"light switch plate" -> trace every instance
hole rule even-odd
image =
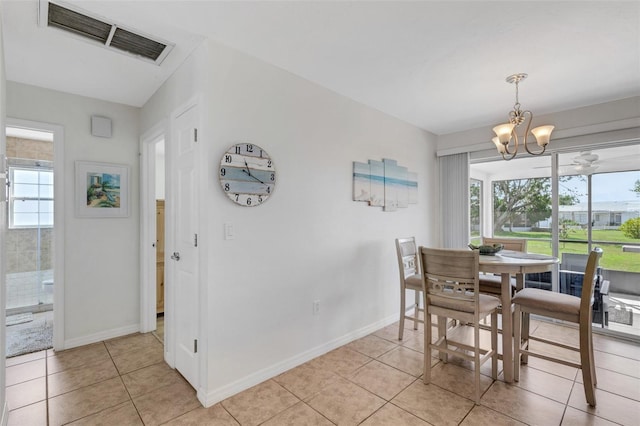
[[[234,228],[233,224],[229,223],[225,223],[224,226],[224,239],[227,240],[231,240],[235,238],[234,229]]]

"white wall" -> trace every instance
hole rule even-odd
[[[65,255],[64,264],[65,278],[63,282],[65,294],[65,322],[64,326],[65,348],[79,345],[137,331],[139,326],[139,219],[139,166],[138,162],[139,108],[130,107],[16,83],[7,82],[7,117],[64,125],[64,176],[55,176],[65,181],[65,212],[64,233]],[[128,218],[75,218],[75,160],[124,164],[130,166],[130,213]],[[90,131],[90,118],[93,113],[113,119],[113,137],[108,139],[93,137]]]
[[[155,162],[155,198],[160,200],[165,198],[165,160],[164,141],[156,143]]]
[[[201,46],[196,53],[142,108],[142,131],[147,130],[167,116],[179,105],[194,95],[201,95],[204,120],[200,138],[203,148],[202,164],[208,169],[200,200],[204,207],[200,227],[207,256],[201,276],[207,287],[206,319],[208,350],[208,404],[255,383],[313,353],[329,349],[342,339],[350,339],[369,327],[396,320],[399,309],[398,276],[394,243],[395,237],[415,235],[420,245],[438,244],[435,224],[437,208],[437,177],[434,136],[237,51],[212,43]],[[278,184],[272,197],[260,207],[244,208],[231,203],[218,185],[217,169],[223,152],[236,141],[251,141],[269,152],[277,166]],[[390,213],[352,200],[352,161],[391,158],[419,174],[419,204]],[[223,240],[224,223],[234,223],[235,240]],[[321,313],[312,316],[312,301],[321,300]]]

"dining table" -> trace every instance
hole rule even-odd
[[[479,255],[479,272],[501,275],[502,332],[502,354],[504,381],[510,383],[514,381],[514,364],[513,355],[514,351],[513,332],[513,317],[511,276],[516,276],[516,292],[524,287],[524,274],[551,271],[559,261],[557,257],[541,254],[520,252],[508,250],[503,250],[492,255]]]

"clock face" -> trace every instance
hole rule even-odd
[[[250,207],[262,204],[271,196],[275,187],[276,179],[275,167],[268,153],[258,146],[250,143],[239,143],[231,146],[221,158],[218,176],[222,189],[232,201],[242,206]]]

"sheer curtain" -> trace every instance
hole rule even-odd
[[[441,240],[444,248],[465,248],[469,242],[469,170],[468,153],[462,153],[439,157],[440,197]]]

